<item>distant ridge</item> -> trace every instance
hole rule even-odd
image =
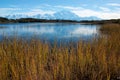
[[[52,19],[54,20],[50,19],[52,20],[44,19],[31,18],[27,18],[13,19],[9,19],[4,17],[0,17],[0,23],[29,23],[33,22],[31,23],[36,22],[52,22],[50,23],[57,22],[67,22],[68,24],[68,22],[72,23],[76,23],[89,24],[100,24],[113,23],[119,23],[120,25],[120,19],[116,19],[106,20],[83,20],[79,21],[75,20],[68,20],[56,19]]]

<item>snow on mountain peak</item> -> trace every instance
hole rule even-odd
[[[24,14],[26,15],[23,14],[19,14],[9,15],[5,16],[6,18],[13,19],[26,18],[32,18],[45,19],[56,19],[69,20],[79,20],[77,21],[82,20],[98,20],[99,18],[93,16],[87,17],[80,17],[74,13],[70,11],[65,10],[61,10],[63,11],[56,12],[52,14],[49,14],[47,13],[43,15],[41,14],[30,15],[32,16],[28,15]]]
[[[54,13],[55,18],[58,19],[73,20],[78,20],[79,16],[78,16],[75,14],[69,11],[61,11],[59,12]]]

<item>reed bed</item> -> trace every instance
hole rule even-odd
[[[109,33],[106,39],[105,35],[103,38],[102,36],[98,39],[94,39],[93,42],[87,43],[81,42],[83,41],[78,42],[76,46],[73,46],[72,43],[67,46],[60,46],[58,47],[56,43],[52,46],[51,46],[47,43],[43,43],[40,41],[36,40],[32,40],[28,42],[27,41],[15,39],[11,40],[5,40],[2,42],[0,42],[0,80],[120,80],[120,25],[118,24],[114,24],[110,25],[103,25],[100,30],[105,30],[104,32],[108,30],[109,28]],[[117,29],[117,31],[115,30],[114,29]],[[112,26],[113,29],[111,29]]]

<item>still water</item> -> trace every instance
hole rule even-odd
[[[29,39],[27,40],[34,38],[42,40],[46,40],[51,42],[52,41],[56,40],[61,41],[69,41],[73,40],[74,41],[85,40],[89,40],[93,38],[94,37],[99,34],[98,31],[98,27],[95,25],[83,25],[79,23],[13,23],[15,24],[11,23],[13,24],[0,24],[0,39],[2,40],[4,37],[5,36],[9,38],[16,37],[24,39]]]

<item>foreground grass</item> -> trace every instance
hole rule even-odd
[[[46,44],[39,41],[33,40],[28,43],[28,42],[20,40],[15,39],[13,40],[4,40],[6,41],[0,43],[0,80],[115,80],[120,79],[120,25],[116,24],[111,24],[113,25],[103,25],[103,27],[101,27],[101,31],[107,31],[107,35],[110,35],[106,37],[102,37],[98,39],[94,39],[92,43],[84,43],[81,41],[75,46],[74,47],[71,43],[70,45],[66,47],[62,46],[58,47],[55,45],[51,47],[49,44]],[[117,31],[110,28],[115,27],[117,26]],[[107,30],[109,29],[109,34]]]

